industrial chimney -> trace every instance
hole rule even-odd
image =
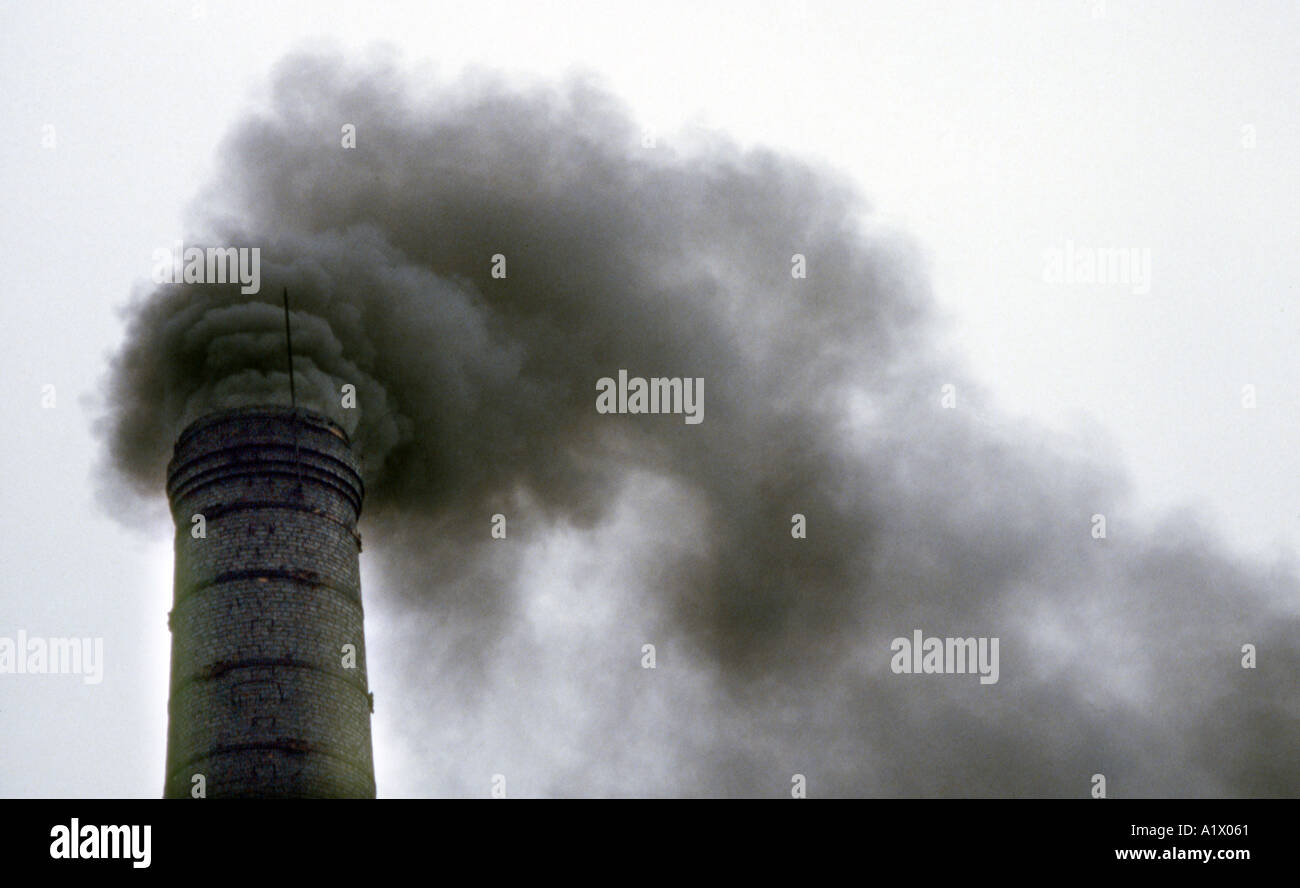
[[[165,797],[375,797],[370,724],[372,701],[366,673],[359,571],[360,537],[355,529],[364,496],[359,467],[344,431],[331,420],[307,410],[267,406],[227,409],[201,417],[181,433],[168,469],[167,490],[176,527],[174,597],[169,623],[173,636]]]

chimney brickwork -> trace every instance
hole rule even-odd
[[[359,569],[360,536],[355,532],[364,493],[359,467],[343,429],[318,414],[278,406],[223,410],[198,419],[179,436],[168,471],[167,490],[176,527],[174,601],[169,621],[173,639],[165,797],[192,797],[195,785],[204,784],[206,797],[373,797],[375,793],[370,726],[372,704],[366,671]],[[203,535],[199,537],[195,515],[203,515]]]

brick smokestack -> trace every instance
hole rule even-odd
[[[369,713],[372,708],[365,663],[357,525],[364,493],[359,467],[343,429],[311,411],[270,406],[222,410],[196,420],[179,436],[168,471],[167,490],[176,527],[174,603],[169,622],[173,636],[165,797],[188,798],[202,774],[207,797],[375,797]]]

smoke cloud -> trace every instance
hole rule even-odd
[[[881,227],[852,183],[814,164],[700,133],[648,146],[627,110],[590,79],[524,85],[477,72],[443,83],[383,61],[312,52],[279,63],[263,107],[237,125],[221,149],[217,176],[199,196],[186,243],[261,248],[261,293],[242,295],[238,284],[160,284],[141,289],[128,309],[127,336],[106,377],[102,434],[112,474],[142,501],[157,502],[174,438],[189,421],[216,407],[288,401],[280,288],[290,291],[299,402],[337,419],[352,435],[367,475],[365,568],[380,794],[487,794],[493,773],[505,775],[511,795],[786,795],[802,773],[810,795],[1086,796],[1100,772],[1111,796],[1297,795],[1297,573],[1291,564],[1254,566],[1231,557],[1191,513],[1140,527],[1122,474],[1102,444],[1052,436],[984,409],[982,392],[938,346],[923,258],[906,237]],[[703,377],[708,410],[699,426],[672,415],[599,415],[596,381],[624,369],[634,376]],[[892,673],[890,640],[925,635],[1001,638],[1000,679]],[[507,516],[507,540],[489,538],[494,513]],[[1257,646],[1259,668],[1242,669],[1242,645]],[[791,536],[794,514],[806,516],[807,539]],[[1107,516],[1107,538],[1093,538],[1093,515]],[[343,408],[340,390],[356,386],[356,408]],[[356,148],[341,146],[344,125],[355,125]],[[941,406],[942,387],[951,384],[958,406]],[[792,276],[795,253],[806,259],[806,278]]]

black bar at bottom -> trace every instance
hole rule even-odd
[[[600,881],[652,882],[673,874],[720,872],[735,876],[754,868],[768,878],[788,867],[819,880],[845,865],[861,875],[881,869],[925,873],[1042,873],[1082,866],[1187,872],[1190,867],[1213,866],[1218,876],[1255,863],[1292,863],[1295,808],[1293,801],[1117,800],[1025,801],[999,800],[893,800],[827,801],[790,799],[767,805],[688,801],[486,804],[432,800],[383,800],[365,803],[217,802],[177,805],[151,800],[107,801],[11,800],[0,803],[0,853],[6,866],[16,863],[51,873],[69,867],[92,877],[97,871],[306,876],[310,872],[341,878],[350,872],[373,878],[392,866],[424,866],[448,875],[443,863],[498,873],[520,867],[607,876]],[[148,866],[143,868],[143,833],[101,828],[149,825]],[[110,859],[85,859],[99,844],[106,855],[134,838],[135,844]],[[81,838],[75,860],[60,838],[71,833],[74,823]]]

